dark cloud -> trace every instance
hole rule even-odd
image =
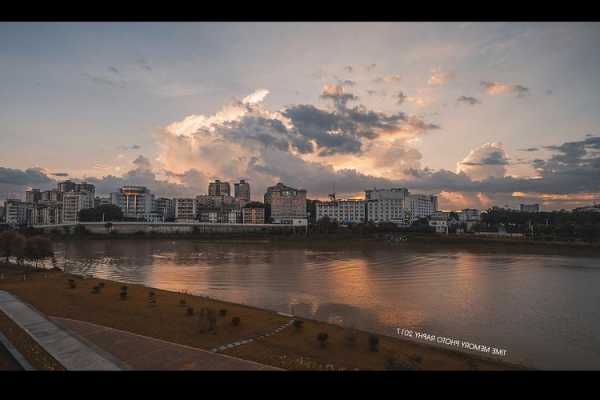
[[[30,185],[48,183],[53,182],[41,169],[37,168],[29,168],[23,171],[23,170],[1,167],[0,168],[0,183],[8,184],[23,185]]]
[[[120,72],[117,68],[113,66],[109,66],[109,71],[113,72],[115,74],[120,74]]]
[[[482,102],[481,101],[474,97],[468,96],[460,96],[457,100],[457,102],[462,103],[463,103],[470,105],[474,105],[479,104]]]
[[[152,71],[152,68],[148,62],[143,58],[140,58],[136,60],[136,63],[142,68],[148,71]]]
[[[358,97],[351,93],[345,91],[341,85],[325,85],[325,86],[320,96],[323,99],[332,100],[337,108],[345,108],[348,101],[358,100]]]
[[[535,147],[530,147],[528,148],[518,149],[518,151],[529,152],[534,152],[539,150],[539,148]]]
[[[87,73],[82,74],[92,82],[96,84],[121,88],[125,88],[127,84],[123,81],[119,81],[105,76],[95,75]]]
[[[396,96],[397,100],[397,104],[402,104],[406,100],[407,96],[404,92],[400,91]]]
[[[49,175],[60,177],[66,177],[70,174],[62,172],[58,172],[56,173],[52,173]]]
[[[141,149],[141,146],[136,144],[132,144],[134,145],[122,145],[117,147],[117,149],[124,151],[134,150],[138,150]]]

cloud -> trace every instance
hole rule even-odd
[[[49,175],[60,177],[66,177],[70,175],[68,173],[60,172],[55,172],[57,173],[52,173]]]
[[[126,83],[122,80],[116,80],[107,76],[95,75],[85,72],[83,75],[92,82],[96,84],[121,88],[126,88]]]
[[[530,94],[530,89],[526,87],[521,85],[506,84],[502,83],[487,81],[482,81],[481,84],[486,92],[491,95],[507,94],[512,93],[516,94],[517,97],[523,97]]]
[[[396,96],[397,100],[397,104],[400,105],[404,102],[407,97],[407,96],[404,92],[400,91]]]
[[[108,69],[115,74],[120,74],[120,72],[117,68],[113,66],[109,66]]]
[[[539,150],[539,148],[535,147],[530,147],[528,148],[518,149],[518,151],[529,152],[534,152]]]
[[[326,84],[324,87],[320,96],[323,99],[329,99],[334,101],[336,107],[340,108],[344,108],[347,102],[359,99],[351,93],[346,93],[342,85]]]
[[[134,145],[122,145],[117,147],[118,150],[124,151],[137,150],[141,149],[141,146],[137,144],[132,144]]]
[[[348,65],[344,67],[344,70],[347,72],[352,73],[353,71],[353,67],[349,65]]]
[[[45,174],[41,168],[29,168],[23,171],[23,170],[1,167],[0,168],[0,183],[8,184],[23,185],[27,185],[49,183],[53,181]]]
[[[136,64],[141,68],[147,71],[152,71],[152,68],[148,62],[143,58],[140,58],[136,60]]]
[[[372,70],[376,68],[377,64],[373,63],[366,66],[366,68],[367,72],[371,72]]]
[[[376,83],[396,83],[400,81],[401,81],[401,76],[397,74],[393,74],[391,75],[387,75],[382,77],[378,77],[374,79],[375,84]]]
[[[444,85],[450,81],[451,80],[455,78],[455,73],[453,72],[446,72],[439,70],[433,70],[431,75],[428,81],[428,84],[434,86],[439,86]]]
[[[457,100],[458,103],[464,103],[472,106],[477,104],[481,104],[481,101],[474,97],[466,96],[460,96]]]
[[[466,175],[475,180],[481,180],[492,177],[499,178],[505,176],[509,162],[507,155],[501,143],[486,143],[479,147],[470,151],[468,155],[457,165],[458,172],[464,172]]]

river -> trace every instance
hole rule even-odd
[[[429,246],[333,243],[317,247],[291,244],[204,242],[186,239],[176,240],[119,239],[75,241],[56,244],[55,263],[69,272],[91,274],[101,278],[202,295],[298,315],[398,337],[398,328],[506,350],[506,356],[498,358],[539,369],[600,369],[600,264],[597,257],[502,253]]]

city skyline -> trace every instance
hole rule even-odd
[[[46,189],[67,178],[96,184],[98,193],[107,193],[129,183],[146,186],[159,195],[178,198],[203,193],[214,178],[232,182],[245,178],[252,186],[252,200],[260,199],[266,188],[280,182],[307,190],[310,198],[325,199],[335,186],[337,192],[350,198],[369,188],[407,187],[411,192],[439,194],[440,209],[487,208],[493,205],[539,203],[547,210],[585,206],[600,201],[600,139],[598,135],[600,87],[596,72],[600,66],[600,24],[594,23],[162,23],[0,23],[0,48],[7,62],[0,66],[0,82],[7,89],[0,98],[0,161],[0,198],[4,199],[29,187]]]

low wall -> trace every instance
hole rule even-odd
[[[133,234],[141,232],[146,233],[171,234],[182,233],[182,234],[195,232],[202,233],[231,233],[254,232],[289,232],[294,230],[294,226],[281,224],[226,224],[204,223],[158,223],[136,222],[112,222],[110,226],[103,222],[83,222],[78,225],[84,226],[90,233],[97,234],[109,234],[112,232],[120,234]],[[61,225],[51,225],[35,226],[35,228],[50,232],[57,229],[61,231],[68,230],[72,232],[77,225],[75,224],[63,224]]]

